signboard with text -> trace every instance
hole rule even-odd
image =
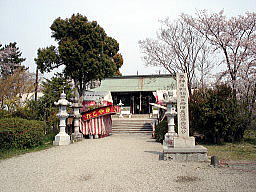
[[[114,114],[116,113],[116,109],[115,106],[104,106],[106,107],[97,108],[93,110],[85,112],[82,114],[82,118],[84,121],[94,118],[105,115]]]

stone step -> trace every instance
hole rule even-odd
[[[152,134],[152,131],[132,131],[128,130],[130,131],[112,131],[113,134],[118,134],[116,133],[121,134],[125,134],[129,133],[133,134],[137,134],[141,133],[146,134]]]
[[[112,127],[112,133],[116,134],[116,133],[120,134],[127,133],[135,134],[134,133],[138,134],[139,133],[148,134],[152,134],[152,127],[151,122],[155,119],[143,118],[131,118],[127,119],[123,118],[114,118],[112,122],[113,122]]]
[[[131,115],[123,115],[122,119],[123,118],[127,119],[140,118],[148,118],[151,116],[148,114],[133,114]],[[112,118],[120,118],[119,115],[119,114],[115,115],[112,115]]]
[[[112,130],[119,130],[126,129],[130,129],[135,130],[133,129],[142,130],[152,130],[152,127],[112,127]]]
[[[112,130],[112,131],[116,131],[120,132],[125,131],[140,131],[138,132],[143,131],[147,131],[152,132],[152,128],[145,128],[131,127],[123,127],[117,128],[113,127]]]
[[[147,122],[130,122],[132,123],[126,122],[114,122],[111,124],[116,125],[151,125],[151,123]]]
[[[114,125],[115,124],[151,124],[152,121],[112,121]]]
[[[130,130],[152,130],[152,127],[112,127],[112,130],[121,130],[125,129]]]
[[[152,131],[148,130],[112,130],[112,133],[123,133],[121,132],[128,133],[126,132],[133,133],[152,133]]]
[[[145,118],[127,118],[129,119],[121,118],[112,118],[112,120],[116,121],[120,120],[121,121],[137,121],[135,120],[139,121],[143,121],[146,120],[147,121],[151,121],[155,119]]]
[[[153,126],[146,124],[147,125],[139,124],[112,124],[112,127],[146,127],[150,128]]]
[[[120,126],[122,125],[118,126],[112,126],[112,128],[120,129],[123,128],[131,128],[129,129],[134,128],[139,128],[152,129],[152,126],[138,126],[140,125],[136,126],[127,125],[123,126],[124,125]]]

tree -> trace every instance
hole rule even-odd
[[[80,95],[81,96],[87,85],[92,80],[100,80],[106,77],[112,76],[116,74],[120,74],[119,69],[123,63],[122,55],[118,53],[119,49],[119,45],[117,41],[107,35],[102,27],[95,21],[90,22],[86,17],[79,14],[73,15],[69,18],[64,20],[60,18],[57,18],[50,27],[52,31],[52,37],[58,42],[58,47],[52,46],[38,50],[38,56],[35,60],[37,64],[38,68],[41,72],[48,72],[55,68],[59,67],[61,65],[65,65],[64,71],[63,71],[66,77],[73,79]]]
[[[247,127],[247,120],[240,114],[243,109],[239,103],[234,101],[234,99],[232,96],[232,89],[230,86],[222,84],[223,85],[218,85],[212,89],[208,88],[195,90],[190,98],[189,108],[190,110],[190,127],[192,132],[196,132],[201,133],[205,135],[208,142],[215,143],[220,143],[224,141],[238,141],[243,138],[244,131]]]
[[[7,107],[9,111],[14,111],[20,104],[20,96],[24,93],[30,92],[33,88],[33,74],[29,73],[26,68],[22,64],[23,61],[25,61],[25,58],[22,58],[21,55],[22,54],[17,46],[16,42],[3,46],[1,44],[0,46],[0,96],[1,108]]]
[[[21,117],[27,119],[31,119],[44,121],[50,126],[54,129],[52,130],[55,131],[58,129],[57,123],[58,125],[59,120],[56,114],[57,114],[59,110],[57,106],[54,105],[54,102],[58,101],[60,99],[60,95],[64,90],[67,95],[67,99],[70,100],[72,96],[71,84],[69,80],[68,80],[61,74],[56,73],[51,79],[45,79],[42,83],[42,88],[43,96],[39,98],[36,100],[30,100],[26,102],[26,105],[20,108],[13,114],[16,116]]]
[[[17,69],[13,71],[13,74],[11,74],[5,77],[0,79],[0,94],[1,108],[8,107],[6,108],[10,111],[14,111],[18,108],[17,107],[21,106],[20,100],[22,96],[24,93],[28,93],[32,91],[34,91],[34,74],[28,72],[27,70],[23,69]]]
[[[66,93],[67,97],[67,99],[70,99],[72,97],[71,86],[71,81],[66,79],[63,74],[57,73],[50,79],[44,79],[46,80],[42,82],[42,87],[43,97],[40,99],[44,100],[45,106],[46,108],[50,108],[55,107],[54,102],[58,101],[62,92],[64,91]]]
[[[17,43],[15,42],[13,43],[9,43],[9,44],[4,46],[3,48],[1,44],[0,45],[0,74],[2,78],[6,78],[9,75],[13,74],[15,70],[20,69],[25,69],[25,67],[20,64],[25,61],[25,58],[22,58],[21,55],[22,53],[20,52],[18,47],[16,47]]]
[[[255,55],[256,33],[256,13],[247,13],[243,16],[227,18],[223,15],[224,11],[217,13],[209,14],[204,10],[198,12],[196,17],[191,16],[183,14],[182,17],[186,23],[195,29],[204,36],[213,47],[215,51],[220,51],[223,55],[223,61],[226,65],[226,70],[222,73],[221,77],[224,77],[228,75],[232,87],[233,93],[233,97],[236,98],[237,90],[237,83],[239,79],[239,71],[245,68],[255,68],[256,54]]]
[[[204,78],[204,77],[211,67],[211,63],[207,62],[209,51],[206,43],[206,39],[189,25],[181,18],[178,21],[171,22],[168,18],[161,22],[162,26],[157,35],[157,39],[151,39],[147,38],[147,40],[139,41],[140,47],[144,56],[143,58],[146,64],[147,65],[164,67],[169,73],[173,75],[178,72],[187,73],[188,77],[188,85],[191,96],[191,90],[193,79],[195,81],[196,75],[200,74],[201,78],[200,79]]]

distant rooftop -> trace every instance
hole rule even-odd
[[[144,91],[148,91],[165,90],[176,89],[176,83],[175,76],[169,75],[132,75],[128,76],[117,76],[109,78],[107,78],[101,81],[101,86],[94,89],[91,90],[93,91],[100,91],[121,92],[129,92]]]

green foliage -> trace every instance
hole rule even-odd
[[[36,146],[32,148],[25,148],[19,149],[13,148],[5,149],[1,148],[0,151],[0,160],[2,159],[11,158],[11,157],[23,154],[30,152],[33,152],[43,150],[52,147],[52,141],[53,141],[56,134],[54,133],[50,133],[45,135],[44,134],[43,143],[44,144]]]
[[[45,119],[45,110],[46,112],[45,103],[41,100],[43,99],[40,99],[36,101],[32,100],[30,100],[26,102],[25,106],[21,107],[19,107],[13,112],[12,113],[12,117],[17,117],[30,120],[35,120],[44,121]]]
[[[32,100],[31,101],[27,101],[26,105],[23,107],[18,108],[13,114],[14,117],[18,117],[26,119],[35,120],[45,121],[51,128],[52,126],[54,130],[57,131],[57,125],[59,121],[58,117],[56,115],[58,112],[58,107],[54,105],[54,102],[58,101],[60,98],[61,93],[64,91],[67,95],[67,99],[70,100],[72,96],[73,96],[71,92],[72,92],[71,88],[70,81],[66,79],[63,75],[59,74],[55,74],[55,76],[50,79],[46,79],[42,84],[43,89],[42,91],[44,95],[36,101]],[[48,130],[47,129],[47,133],[52,131]]]
[[[0,148],[3,149],[18,148],[18,149],[35,147],[42,144],[44,137],[45,130],[47,129],[46,123],[41,121],[29,120],[18,118],[3,118],[5,119],[0,119]]]
[[[43,92],[44,96],[39,100],[39,112],[43,117],[44,115],[44,119],[49,125],[54,126],[55,129],[57,129],[57,124],[59,120],[57,116],[55,115],[57,114],[59,109],[54,104],[54,102],[57,102],[60,98],[61,93],[64,91],[66,94],[67,100],[70,100],[73,95],[72,94],[71,86],[70,81],[66,79],[63,75],[59,74],[57,74],[49,80],[45,80],[42,85],[43,87]]]
[[[35,60],[37,64],[38,68],[41,72],[48,72],[61,65],[65,65],[64,72],[65,76],[72,78],[74,80],[80,95],[86,88],[87,83],[93,80],[98,80],[115,75],[115,74],[120,75],[119,69],[123,63],[122,55],[118,53],[119,49],[119,44],[115,39],[108,37],[103,28],[94,21],[90,22],[86,17],[79,14],[73,15],[70,18],[66,19],[57,18],[50,27],[52,31],[52,36],[58,43],[58,47],[52,46],[38,50],[38,56]]]
[[[12,117],[12,114],[6,110],[4,110],[0,109],[0,118],[8,118]]]
[[[24,106],[20,107],[18,107],[12,112],[8,112],[4,110],[0,110],[0,114],[1,116],[0,118],[17,117],[29,120],[34,120],[45,121],[49,127],[53,128],[51,129],[44,130],[47,134],[58,130],[58,125],[59,119],[56,115],[59,111],[58,107],[54,105],[54,102],[58,101],[60,98],[60,96],[63,91],[64,90],[67,95],[67,99],[70,100],[72,96],[71,89],[70,81],[69,81],[62,76],[64,75],[58,74],[54,74],[56,75],[49,80],[47,79],[42,83],[44,96],[40,98],[36,101],[32,100],[27,101]]]
[[[121,76],[121,72],[119,71],[119,67],[120,69],[123,64],[123,59],[121,54],[119,53],[117,53],[117,54],[113,56],[114,61],[117,67],[117,70],[115,74],[117,76]]]
[[[35,59],[39,68],[41,72],[49,72],[60,65],[61,63],[59,56],[56,52],[56,47],[54,46],[49,46],[51,47],[43,48],[44,49],[39,48],[38,51],[38,57],[39,58]]]
[[[45,80],[42,84],[43,89],[42,91],[44,95],[41,99],[42,99],[43,103],[45,103],[45,107],[48,108],[54,107],[54,102],[58,101],[62,92],[64,91],[65,92],[67,96],[66,96],[68,100],[72,97],[71,82],[71,81],[66,79],[62,74],[55,74],[55,76],[50,79],[45,79]]]
[[[229,86],[225,85],[220,85],[213,89],[204,89],[195,91],[191,97],[189,106],[190,110],[190,130],[192,133],[197,132],[205,135],[208,142],[213,143],[220,143],[224,141],[229,141],[240,140],[243,136],[244,131],[246,127],[246,123],[241,113],[241,109],[239,104],[237,100],[232,98],[232,90]]]
[[[167,122],[168,121],[164,120],[158,124],[155,129],[155,138],[157,142],[161,142],[162,143],[164,139],[165,134],[168,132],[168,127]]]

